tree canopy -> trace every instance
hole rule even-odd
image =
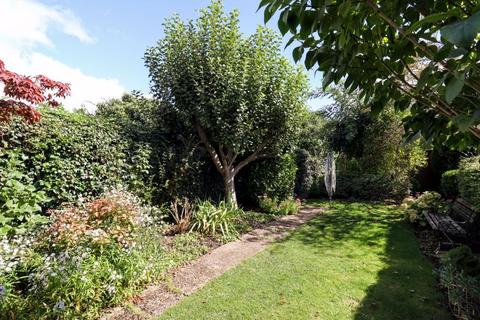
[[[305,110],[305,102],[308,92],[306,75],[292,65],[281,54],[279,37],[273,32],[260,26],[255,33],[248,37],[243,37],[239,30],[238,21],[238,12],[224,13],[221,1],[214,1],[207,9],[201,11],[200,16],[196,21],[183,22],[177,15],[165,21],[165,36],[155,46],[148,49],[145,55],[145,61],[150,73],[152,91],[155,98],[168,106],[177,114],[179,119],[195,130],[199,140],[208,151],[217,169],[224,178],[226,197],[235,202],[234,176],[245,166],[258,158],[281,153],[292,144]]]
[[[70,94],[70,85],[68,84],[52,80],[43,75],[38,75],[34,77],[25,76],[6,69],[4,63],[0,58],[0,84],[3,84],[4,97],[0,97],[0,122],[5,122],[11,119],[12,115],[19,115],[29,122],[34,122],[40,120],[40,113],[33,107],[42,103],[46,103],[53,106],[60,105],[54,98],[64,98]]]
[[[449,1],[379,0],[354,1],[350,0],[262,0],[260,6],[264,11],[266,22],[279,10],[278,27],[284,35],[289,32],[293,34],[288,44],[301,43],[293,51],[293,58],[298,61],[304,56],[306,68],[314,68],[323,73],[323,86],[344,81],[345,88],[352,92],[357,89],[361,90],[361,98],[371,106],[371,112],[378,113],[392,101],[397,110],[408,110],[409,114],[404,120],[409,138],[421,134],[428,140],[460,149],[480,146],[480,81],[479,56],[480,8],[476,1],[453,0]]]

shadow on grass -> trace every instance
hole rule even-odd
[[[313,202],[310,204],[326,206],[328,210],[324,215],[308,223],[305,227],[287,237],[284,241],[298,241],[318,250],[319,254],[339,254],[348,259],[357,259],[361,261],[372,259],[380,260],[382,267],[376,276],[376,281],[366,289],[364,298],[359,303],[355,310],[354,320],[377,319],[397,319],[401,320],[414,319],[451,319],[446,309],[443,297],[436,287],[436,281],[430,264],[420,252],[417,241],[410,226],[402,221],[402,216],[397,207],[377,204],[360,203],[336,202],[330,204],[326,202]]]

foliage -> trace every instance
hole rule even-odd
[[[62,250],[73,249],[79,246],[84,246],[92,249],[101,251],[103,248],[114,245],[121,247],[127,248],[132,246],[134,242],[135,227],[145,223],[146,216],[141,215],[139,199],[131,196],[127,193],[119,191],[109,191],[102,197],[87,203],[75,206],[70,206],[57,210],[53,210],[49,212],[52,221],[49,226],[40,236],[47,245],[54,250]]]
[[[33,107],[39,104],[46,103],[53,106],[58,106],[58,102],[54,98],[64,98],[70,94],[70,85],[60,82],[52,80],[43,75],[32,77],[21,75],[6,69],[3,61],[0,58],[0,83],[2,84],[4,96],[0,100],[0,122],[8,122],[15,115],[21,116],[26,121],[32,123],[40,120],[40,113]]]
[[[480,259],[474,255],[469,247],[465,246],[461,246],[448,251],[442,258],[442,264],[451,264],[457,269],[463,272],[469,276],[480,277]]]
[[[327,120],[322,112],[318,111],[314,112],[308,112],[301,126],[297,144],[297,148],[305,150],[314,158],[321,158],[325,157],[328,147],[326,139],[324,137],[325,133],[324,130]]]
[[[301,205],[300,201],[290,198],[285,199],[281,200],[275,197],[271,198],[265,195],[259,197],[259,205],[261,209],[265,212],[269,214],[276,215],[292,215],[298,213]]]
[[[454,169],[456,170],[451,170],[447,171],[442,174],[441,183],[442,190],[445,197],[452,199],[457,197],[459,193],[458,184],[458,178],[460,171],[461,170]]]
[[[0,138],[5,150],[16,150],[21,153],[17,157],[22,160],[22,167],[16,170],[30,177],[32,182],[36,189],[44,192],[50,200],[44,207],[55,207],[64,202],[75,202],[80,198],[90,199],[100,195],[107,189],[122,184],[138,192],[145,200],[150,201],[153,188],[151,177],[161,174],[161,170],[152,168],[150,163],[151,149],[148,144],[136,144],[127,139],[114,124],[94,116],[79,112],[69,112],[61,109],[41,108],[42,120],[32,125],[17,121],[0,126]],[[8,174],[7,162],[2,162],[0,168],[1,175]]]
[[[460,172],[458,178],[458,184],[460,196],[471,205],[476,209],[480,211],[480,155],[475,157],[467,158],[461,160],[459,168]]]
[[[158,216],[152,208],[141,206],[139,199],[130,194],[112,191],[100,198],[79,206],[55,211],[51,225],[45,228],[44,232],[3,237],[0,242],[0,301],[0,319],[14,318],[39,319],[88,319],[97,318],[101,309],[118,303],[138,292],[147,284],[159,280],[167,270],[205,253],[207,249],[196,234],[180,235],[169,241],[168,247],[164,242],[162,223],[158,223]],[[70,215],[75,210],[78,217]]]
[[[336,178],[337,182],[336,187],[336,197],[341,198],[348,198],[370,200],[382,200],[386,199],[401,200],[407,195],[409,185],[390,176],[379,174],[367,174],[356,173],[354,174],[338,174]],[[323,178],[318,181],[320,191],[319,196],[327,196],[325,185]]]
[[[402,208],[404,209],[405,218],[413,223],[418,223],[423,226],[427,224],[424,216],[425,213],[448,214],[449,208],[448,203],[440,197],[442,196],[436,192],[431,191],[427,191],[419,196],[418,198],[406,198],[402,204]]]
[[[258,196],[265,195],[272,198],[277,198],[281,200],[289,198],[293,196],[295,184],[295,178],[297,169],[294,158],[289,154],[274,158],[262,159],[251,164],[239,177],[239,197],[245,203],[254,205],[258,204]]]
[[[190,229],[193,212],[195,208],[194,204],[190,203],[187,197],[182,200],[176,199],[171,203],[170,208],[171,215],[175,223],[170,227],[170,232],[174,234],[179,233],[185,233]]]
[[[295,186],[294,191],[295,195],[301,198],[305,198],[309,196],[310,190],[314,181],[314,164],[311,156],[309,152],[303,149],[297,149],[295,152],[295,159],[297,170],[295,180]]]
[[[321,111],[327,119],[323,129],[323,135],[326,146],[337,154],[336,163],[338,180],[337,185],[337,197],[351,197],[359,199],[379,199],[386,197],[400,199],[409,193],[412,181],[419,168],[426,164],[426,154],[424,142],[420,139],[406,144],[402,138],[404,133],[401,123],[401,115],[395,113],[392,107],[388,107],[375,117],[368,112],[369,108],[362,103],[357,92],[349,93],[340,87],[334,86],[327,90],[318,94],[327,95],[334,100],[333,104],[326,107]],[[316,179],[313,192],[323,194],[325,190],[322,179]]]
[[[245,39],[240,33],[238,23],[238,12],[224,13],[221,1],[215,1],[206,9],[201,11],[197,21],[182,22],[178,16],[168,19],[165,23],[165,36],[155,46],[148,49],[145,55],[145,59],[150,75],[153,93],[156,99],[165,103],[187,127],[194,129],[198,133],[197,140],[201,142],[211,157],[216,168],[221,174],[224,180],[226,200],[236,202],[234,179],[237,173],[250,162],[266,155],[277,155],[293,144],[300,123],[304,114],[307,83],[305,74],[295,68],[283,57],[279,48],[280,40],[273,32],[261,27],[251,36]]]
[[[151,200],[155,204],[175,198],[179,194],[171,194],[171,197],[167,197],[168,190],[166,183],[168,176],[173,170],[170,163],[171,158],[180,157],[179,152],[173,150],[175,145],[180,145],[179,141],[174,141],[169,134],[175,127],[175,123],[169,121],[165,114],[161,104],[134,91],[130,94],[123,95],[120,99],[113,99],[97,104],[95,117],[106,123],[112,123],[118,133],[127,142],[129,151],[126,156],[131,157],[132,163],[136,163],[136,168],[133,172],[137,178],[131,182],[131,188],[137,192],[142,198]],[[145,188],[145,182],[149,184],[151,188]]]
[[[234,220],[244,212],[228,203],[229,202],[221,201],[217,206],[208,200],[199,202],[195,207],[191,229],[191,230],[214,236],[220,231],[222,237],[236,236],[237,232],[235,228]]]
[[[33,183],[32,179],[25,167],[24,162],[25,158],[22,158],[21,150],[17,149],[7,150],[2,149],[0,152],[0,178],[0,237],[9,233],[24,233],[29,229],[33,229],[38,225],[44,223],[48,220],[41,215],[42,211],[41,205],[48,200],[44,192],[38,190]]]
[[[478,126],[480,119],[478,69],[479,58],[477,54],[480,14],[475,2],[457,0],[449,1],[418,2],[413,0],[380,2],[371,0],[355,3],[349,0],[334,1],[312,0],[307,1],[293,0],[262,0],[259,5],[264,8],[266,22],[279,10],[278,26],[283,35],[290,31],[293,35],[288,44],[298,41],[300,45],[293,50],[293,56],[296,61],[305,55],[305,65],[323,73],[323,86],[327,87],[332,82],[338,83],[345,79],[344,87],[351,91],[359,89],[363,101],[371,107],[371,112],[377,113],[392,102],[398,111],[409,110],[409,116],[403,119],[407,129],[406,134],[411,137],[421,133],[427,140],[461,149],[479,145],[480,131]]]
[[[450,250],[442,259],[442,265],[439,273],[441,285],[447,290],[448,298],[451,308],[455,316],[461,319],[476,319],[480,313],[480,261],[477,257],[473,255],[471,250],[467,246],[463,246]]]

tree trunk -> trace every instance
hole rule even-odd
[[[201,141],[205,146],[217,170],[222,176],[224,180],[225,194],[225,200],[230,203],[235,207],[238,207],[235,189],[234,179],[237,173],[244,167],[251,162],[259,158],[261,152],[265,149],[267,142],[260,144],[254,152],[234,166],[234,163],[237,156],[232,150],[225,152],[224,147],[221,143],[218,147],[218,152],[211,144],[204,130],[198,122],[195,125],[198,134]]]
[[[226,201],[231,204],[235,207],[237,207],[237,202],[235,186],[234,177],[235,179],[235,172],[233,168],[226,168],[224,171],[223,176],[224,180],[225,196]]]

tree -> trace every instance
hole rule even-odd
[[[295,68],[282,56],[279,48],[280,40],[272,31],[259,26],[255,34],[247,38],[242,37],[238,24],[238,12],[224,13],[221,1],[213,1],[208,9],[202,10],[199,18],[195,21],[183,22],[176,16],[165,21],[165,37],[158,42],[156,46],[148,49],[145,55],[146,66],[149,70],[154,97],[169,106],[188,127],[196,131],[197,139],[207,150],[217,170],[223,176],[226,198],[236,204],[236,197],[234,180],[239,171],[253,161],[260,158],[281,153],[292,144],[305,110],[305,102],[307,95],[307,80],[305,74]]]
[[[397,110],[408,110],[411,114],[404,119],[407,135],[412,138],[420,133],[428,140],[460,149],[480,145],[480,59],[479,50],[480,12],[476,1],[452,0],[448,1],[384,0],[364,0],[360,1],[344,0],[329,1],[325,0],[261,0],[260,8],[265,7],[265,21],[269,21],[276,11],[281,11],[277,24],[283,35],[290,31],[293,35],[288,44],[297,41],[301,44],[293,50],[293,58],[298,61],[304,55],[306,68],[315,68],[323,73],[323,86],[344,81],[345,88],[352,91],[360,88],[362,99],[371,106],[371,112],[378,113],[392,101]]]
[[[3,83],[3,89],[5,97],[0,97],[0,122],[6,122],[10,120],[13,115],[18,115],[22,117],[28,122],[37,122],[40,118],[40,113],[33,107],[39,104],[46,103],[53,106],[60,105],[54,98],[64,98],[70,94],[70,85],[68,84],[52,80],[43,75],[32,77],[21,75],[6,69],[3,61],[0,58],[0,83]]]

